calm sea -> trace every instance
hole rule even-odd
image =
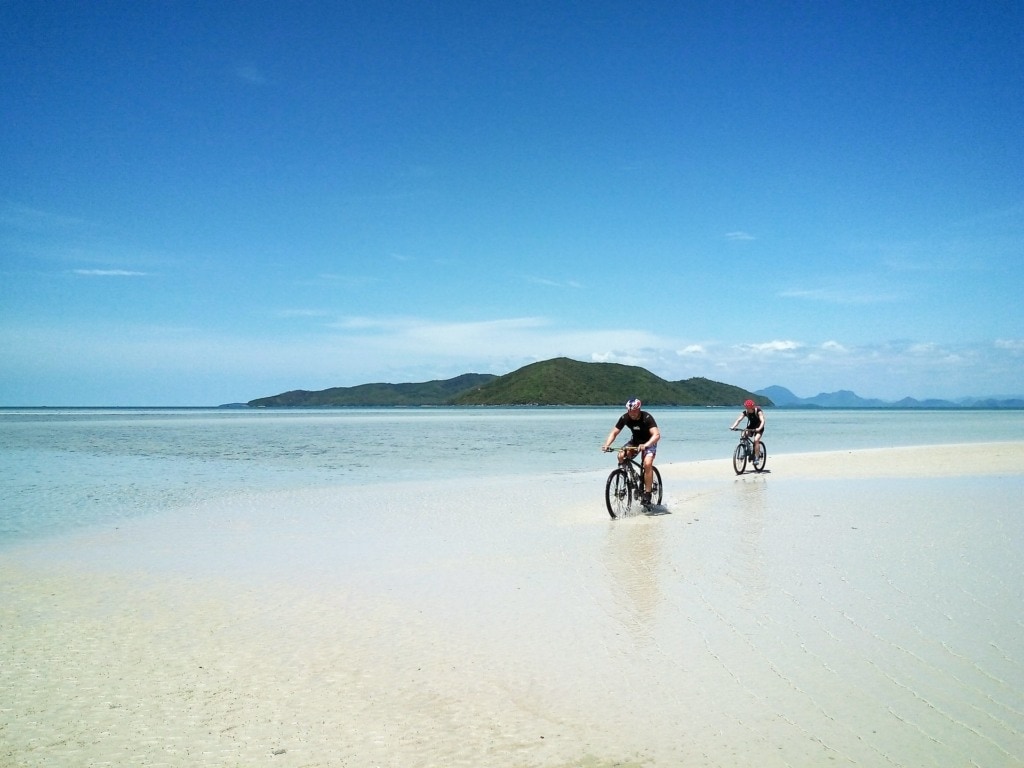
[[[0,409],[0,546],[23,538],[58,534],[77,527],[154,513],[234,494],[330,486],[551,473],[604,472],[611,460],[597,451],[622,409],[610,408],[517,408],[501,409],[391,408],[322,410],[146,409]],[[1019,440],[1024,422],[1021,411],[770,410],[765,440],[771,454],[925,444]],[[737,437],[727,430],[739,409],[651,408],[663,432],[659,463],[729,457]]]

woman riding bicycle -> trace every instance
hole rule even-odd
[[[653,466],[660,435],[660,431],[653,416],[649,413],[641,410],[642,402],[636,398],[632,398],[626,402],[627,411],[618,420],[606,439],[602,447],[602,451],[608,451],[611,444],[624,427],[628,427],[632,435],[625,447],[637,448],[641,455],[644,478],[644,491],[642,503],[646,505],[650,503],[653,475]],[[624,455],[620,450],[618,460],[622,462]]]
[[[730,429],[735,430],[741,420],[745,417],[747,420],[747,424],[744,430],[749,433],[753,443],[753,456],[756,457],[760,454],[760,443],[765,428],[766,420],[763,410],[752,400],[749,399],[744,402],[744,409],[734,422]]]

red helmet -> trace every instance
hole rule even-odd
[[[754,401],[750,399],[747,399],[744,404],[744,408],[748,410],[752,409],[756,407],[756,405]]]

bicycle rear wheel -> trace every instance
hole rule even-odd
[[[733,465],[735,473],[738,475],[743,473],[745,469],[747,461],[747,455],[745,445],[741,442],[736,448],[733,455]]]
[[[632,490],[629,476],[624,469],[615,469],[609,475],[606,482],[606,506],[611,518],[616,519],[625,515],[629,511],[632,501],[631,496]]]
[[[753,460],[753,467],[756,472],[761,472],[765,467],[767,456],[767,451],[764,442],[762,441],[759,446],[759,451]]]

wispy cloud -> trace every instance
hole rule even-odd
[[[560,281],[547,278],[533,276],[528,276],[526,280],[531,283],[549,287],[578,289],[582,287],[580,283],[574,280]]]
[[[149,275],[149,273],[137,271],[120,269],[75,269],[72,273],[84,276],[107,277],[144,277]]]
[[[267,84],[268,80],[254,63],[249,62],[237,65],[234,70],[234,74],[241,80],[252,85],[262,86]]]
[[[890,292],[860,292],[849,289],[817,288],[809,289],[793,288],[782,290],[776,295],[780,298],[809,301],[822,303],[844,305],[855,305],[896,302],[901,298],[897,294]]]
[[[834,340],[830,340],[821,344],[821,349],[830,352],[844,353],[848,351],[846,346]]]
[[[752,241],[756,239],[754,236],[744,231],[732,231],[724,234],[725,239],[732,241]]]
[[[510,332],[543,327],[549,325],[549,321],[536,317],[527,317],[463,322],[441,321],[411,317],[394,316],[382,317],[353,316],[342,319],[332,325],[336,330],[380,333],[381,332],[395,333],[405,337],[420,340],[424,338],[436,339],[440,343],[457,339],[482,339]]]
[[[1012,352],[1024,352],[1024,339],[997,339],[994,343],[995,348]]]
[[[986,210],[953,222],[956,226],[998,223],[1005,222],[1016,228],[1024,217],[1024,202],[1017,202],[1007,206]]]
[[[36,232],[57,229],[78,228],[87,223],[83,219],[14,203],[5,203],[0,206],[0,226],[26,231]]]
[[[329,284],[334,283],[347,288],[361,287],[380,282],[379,278],[367,275],[357,274],[325,273],[321,273],[314,279],[306,279],[297,281],[299,285],[317,285],[325,283]]]
[[[334,313],[325,310],[313,309],[284,309],[276,312],[275,316],[282,318],[315,318],[334,317]]]
[[[386,358],[413,360],[426,358],[456,360],[461,359],[484,361],[489,368],[511,366],[508,370],[531,361],[561,356],[635,364],[650,363],[655,357],[649,350],[670,348],[673,341],[641,330],[627,328],[605,329],[567,329],[544,317],[530,316],[486,320],[454,321],[402,316],[381,317],[354,316],[341,319],[329,326],[338,332],[336,343],[350,350],[353,358],[375,360]]]

